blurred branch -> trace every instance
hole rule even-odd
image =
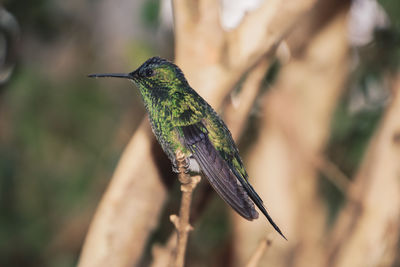
[[[174,265],[176,267],[184,267],[185,254],[187,245],[188,234],[193,228],[190,224],[189,220],[190,214],[190,209],[192,198],[192,193],[195,188],[201,179],[199,175],[192,177],[187,173],[187,168],[184,155],[179,149],[176,153],[177,165],[179,172],[178,178],[181,183],[181,187],[182,195],[179,217],[175,215],[171,215],[170,219],[173,223],[177,231],[177,242],[175,254]]]
[[[347,194],[350,183],[350,179],[340,170],[338,166],[337,166],[332,162],[321,155],[316,159],[312,162],[315,164],[317,170],[318,168],[323,175],[339,190],[347,197],[348,197],[350,200],[351,196]]]
[[[153,260],[150,266],[153,267],[166,267],[170,266],[173,261],[174,251],[176,249],[177,243],[177,234],[175,231],[170,237],[167,242],[165,246],[162,246],[158,244],[155,244],[152,249],[152,252]]]
[[[257,64],[250,72],[247,76],[242,86],[240,93],[236,96],[232,96],[231,100],[225,108],[224,111],[224,119],[229,128],[234,139],[238,141],[238,138],[241,134],[244,129],[244,127],[252,107],[254,106],[254,102],[261,88],[262,82],[270,65],[270,61],[269,57],[264,57],[264,58],[257,63]]]
[[[398,251],[398,246],[400,215],[400,144],[399,140],[400,132],[400,73],[393,78],[392,87],[394,93],[378,130],[372,139],[359,171],[349,189],[349,193],[355,201],[348,202],[340,214],[331,236],[325,266],[392,266],[395,256]]]
[[[127,146],[122,156],[108,188],[98,208],[86,238],[78,265],[82,267],[95,266],[131,266],[133,262],[140,258],[148,237],[157,225],[159,215],[166,198],[166,190],[160,178],[152,153],[153,140],[151,131],[147,119],[141,125]]]
[[[241,24],[233,31],[228,34],[229,44],[228,48],[229,64],[231,68],[238,69],[247,68],[255,63],[262,56],[267,54],[275,47],[276,47],[293,26],[312,8],[316,1],[312,0],[292,1],[268,0],[270,1],[263,1],[262,5],[258,9],[246,16]]]
[[[276,223],[286,232],[290,243],[283,243],[278,240],[269,253],[261,258],[260,265],[287,266],[289,257],[292,266],[320,266],[322,245],[326,223],[326,209],[319,193],[318,178],[318,161],[329,135],[330,122],[348,75],[348,57],[346,9],[341,9],[325,23],[317,30],[307,31],[310,35],[300,36],[307,41],[305,46],[293,53],[289,62],[281,68],[274,87],[270,89],[261,103],[263,115],[260,119],[260,130],[246,160],[247,167],[254,186],[259,192]],[[235,266],[243,266],[255,249],[256,237],[266,231],[265,221],[259,220],[249,223],[235,216],[235,241],[234,246]],[[301,22],[296,29],[301,31],[319,10],[315,9],[306,20]],[[288,42],[291,52],[297,43]],[[274,231],[269,226],[268,231]]]
[[[270,239],[266,238],[265,238],[260,241],[258,246],[254,253],[251,257],[249,261],[246,266],[247,267],[257,267],[259,264],[261,258],[266,251],[267,248],[271,246],[272,242]]]

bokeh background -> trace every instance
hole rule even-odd
[[[173,19],[170,2],[158,0],[117,0],[80,1],[38,0],[33,1],[7,0],[0,7],[0,83],[0,266],[76,266],[90,222],[113,174],[124,149],[146,114],[138,92],[129,82],[109,79],[97,80],[86,78],[87,74],[98,72],[130,72],[148,58],[156,54],[174,60],[174,42]],[[337,1],[348,9],[343,19],[347,24],[346,39],[348,44],[344,69],[348,69],[338,100],[333,102],[334,110],[332,117],[324,118],[329,126],[327,139],[321,149],[328,169],[316,170],[318,190],[326,212],[325,225],[333,225],[346,200],[346,195],[340,188],[350,182],[356,175],[372,137],[379,127],[382,117],[392,98],[393,90],[392,78],[397,73],[400,56],[400,2],[396,0],[383,0],[378,3],[371,0],[358,0],[353,2]],[[200,212],[193,211],[196,222],[188,248],[188,266],[236,266],[233,254],[235,250],[235,225],[225,204],[205,187],[198,190],[206,197],[194,197]],[[300,37],[309,33],[300,30],[288,39],[282,53],[269,61],[270,66],[262,78],[260,98],[273,91],[284,68],[302,56],[308,41]],[[135,265],[148,267],[152,258],[152,245],[166,241],[173,228],[167,217],[178,209],[180,196],[178,184],[168,183],[168,197],[154,232],[149,237],[139,261]],[[265,101],[253,104],[245,124],[241,130],[240,147],[246,162],[252,162],[252,146],[262,132],[260,121],[264,120]],[[262,1],[248,1],[248,5],[236,1],[221,1],[222,25],[226,31],[234,29],[246,11],[255,10]],[[267,202],[277,221],[285,233],[285,222],[289,217],[278,211],[277,202]],[[387,264],[370,266],[400,266],[398,254],[396,259]],[[172,177],[170,166],[164,164],[163,171]],[[335,6],[334,1],[320,1],[320,5]],[[288,237],[295,236],[294,231],[289,230]],[[330,41],[324,43],[329,51]],[[318,69],[314,69],[315,76],[319,75]],[[310,28],[321,26],[314,20],[315,25]],[[312,101],[320,101],[316,95]]]

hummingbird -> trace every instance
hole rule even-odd
[[[184,153],[189,172],[202,172],[219,196],[244,218],[250,221],[258,218],[259,215],[255,208],[255,204],[276,231],[285,239],[286,238],[266,210],[261,199],[249,182],[248,176],[236,145],[227,126],[215,111],[189,84],[180,68],[168,60],[158,57],[152,57],[146,61],[137,69],[129,73],[108,73],[87,75],[91,77],[108,77],[128,79],[134,83],[138,88],[148,114],[152,130],[163,150],[167,155],[176,171],[176,159],[175,153],[178,149]]]

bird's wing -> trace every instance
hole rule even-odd
[[[223,159],[218,151],[214,147],[209,138],[207,129],[201,122],[194,124],[185,126],[181,126],[182,131],[186,145],[200,166],[201,169],[212,186],[219,195],[236,211],[242,216],[248,220],[252,220],[258,218],[258,214],[254,207],[254,203],[249,199],[247,191],[243,187],[238,181],[227,161]]]
[[[280,235],[286,239],[279,228],[273,220],[267,211],[264,205],[262,200],[251,185],[248,180],[248,175],[240,158],[239,153],[229,130],[224,123],[215,112],[210,115],[207,121],[204,121],[206,129],[208,129],[210,142],[211,142],[213,147],[215,147],[219,154],[229,167],[234,176],[240,183],[245,190],[247,194],[265,216],[269,222],[273,227]]]

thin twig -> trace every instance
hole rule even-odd
[[[326,178],[339,190],[346,196],[346,198],[352,199],[352,198],[349,194],[348,189],[351,182],[350,178],[343,172],[342,172],[338,166],[331,161],[321,155],[320,157],[316,157],[314,161],[312,161],[312,162],[321,173],[323,173]]]
[[[171,215],[170,218],[177,230],[178,237],[174,261],[174,267],[183,267],[184,265],[186,247],[187,247],[188,234],[193,228],[189,222],[190,212],[190,208],[192,197],[192,193],[197,184],[200,182],[200,176],[196,176],[192,177],[187,173],[187,167],[185,161],[185,155],[179,150],[177,150],[176,153],[177,166],[179,171],[178,177],[181,184],[182,197],[181,202],[179,217],[176,215]]]
[[[264,254],[267,248],[271,246],[272,242],[267,236],[266,238],[262,239],[259,244],[254,253],[251,257],[249,261],[246,265],[246,267],[257,267],[259,263],[261,258]]]

